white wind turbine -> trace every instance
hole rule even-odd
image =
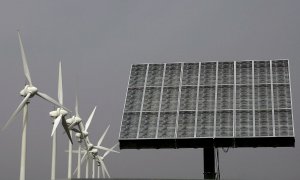
[[[96,156],[96,160],[98,164],[97,163],[98,167],[98,178],[100,178],[99,166],[100,167],[101,165],[102,173],[102,177],[105,178],[106,178],[106,174],[108,178],[110,178],[110,174],[109,174],[106,166],[104,162],[104,158],[112,151],[106,151],[103,156],[98,155]],[[118,143],[116,144],[111,148],[109,149],[114,149],[118,144]]]
[[[98,177],[99,175],[99,167],[101,164],[102,173],[104,179],[105,177],[105,173],[110,179],[110,176],[104,163],[104,161],[103,161],[106,156],[111,152],[113,151],[106,151],[103,156],[98,155],[98,152],[93,154],[95,157],[98,164]],[[108,131],[110,127],[110,125],[108,125],[108,126],[100,138],[97,144],[97,146],[100,146],[104,139],[104,138]],[[118,143],[116,144],[111,148],[109,149],[113,150],[118,144]],[[115,152],[119,153],[118,151]]]
[[[97,177],[100,178],[100,169],[99,169],[101,166],[102,173],[102,177],[105,178],[106,176],[110,178],[110,174],[109,174],[106,166],[104,162],[104,158],[112,151],[106,151],[103,156],[98,155],[93,152],[92,151],[88,152],[84,149],[80,149],[82,150],[73,150],[72,153],[74,153],[78,154],[78,165],[77,169],[75,169],[74,173],[79,172],[81,164],[87,161],[86,168],[86,178],[88,178],[88,161],[93,159],[92,174],[92,178],[95,178],[95,162],[97,162]],[[82,162],[81,162],[79,153],[80,154],[84,154]],[[118,143],[109,149],[112,150],[118,145],[118,144]],[[80,178],[80,176],[77,176],[77,178]],[[64,152],[68,152],[70,151],[66,151]]]
[[[75,111],[75,116],[73,116],[70,118],[66,120],[67,125],[69,130],[72,130],[78,133],[80,133],[82,128],[83,130],[84,128],[82,122],[82,120],[79,114],[78,107],[78,98],[76,94]],[[72,148],[71,144],[69,144],[68,157],[68,178],[71,178],[72,174],[71,175],[72,167]],[[81,139],[78,140],[79,144],[78,150],[80,151],[81,149]],[[78,171],[77,177],[80,177],[80,171]],[[73,126],[78,125],[78,130]],[[80,152],[78,155],[80,159]],[[72,128],[71,126],[72,124]]]
[[[81,147],[81,143],[83,139],[84,141],[86,148],[88,144],[85,138],[87,137],[88,133],[86,132],[87,128],[85,128],[82,122],[82,120],[79,114],[78,107],[78,97],[76,96],[75,112],[75,116],[73,116],[70,118],[66,120],[67,126],[68,124],[68,129],[76,132],[76,137],[78,137],[79,146],[78,150],[80,151]],[[68,178],[71,178],[72,174],[71,175],[72,153],[72,147],[69,143],[69,151],[68,149],[69,154],[68,171]],[[95,112],[96,108],[96,106],[90,115],[86,124],[87,127],[89,127],[89,123],[90,124]],[[80,170],[77,175],[78,176],[80,177]],[[78,129],[75,128],[75,126],[78,126]],[[80,157],[80,152],[79,155]]]
[[[94,145],[90,142],[88,137],[85,137],[87,145],[87,149],[89,152],[96,153],[98,152],[98,150],[110,151],[112,152],[119,153],[119,152],[105,147],[101,146],[101,144],[107,131],[109,127],[109,125],[107,129],[104,133],[99,140],[96,146]]]
[[[110,126],[108,126],[105,131],[100,138],[97,144],[97,146],[95,146],[92,144],[90,142],[88,138],[89,137],[85,137],[87,142],[87,149],[84,150],[84,154],[82,158],[80,163],[73,173],[74,175],[78,169],[79,169],[81,164],[85,161],[91,159],[96,159],[97,157],[99,163],[102,164],[101,157],[102,156],[98,157],[98,150],[105,150],[107,152],[112,152],[118,153],[120,152],[116,151],[112,149],[115,148],[116,144],[113,148],[106,148],[102,146],[100,146]],[[88,163],[87,161],[87,166],[86,171],[88,171]],[[106,172],[107,170],[105,171],[105,167],[102,171],[104,171]],[[93,170],[93,174],[95,174],[94,172]],[[105,166],[104,164],[103,166]]]
[[[56,129],[60,121],[62,120],[62,125],[69,138],[70,142],[73,143],[72,140],[71,135],[68,128],[65,118],[68,112],[62,108],[58,108],[54,111],[52,111],[48,114],[54,119],[53,124],[54,124],[53,127],[51,135],[52,137],[52,156],[51,175],[51,180],[55,180],[56,161]],[[61,61],[59,64],[58,87],[58,99],[60,104],[63,104],[63,91],[62,80],[62,76]]]
[[[88,133],[82,133],[84,132],[86,128],[84,126],[82,122],[82,120],[79,114],[78,107],[78,98],[76,94],[75,114],[75,116],[73,116],[65,121],[68,127],[68,129],[73,131],[76,132],[76,136],[78,139],[79,145],[78,150],[80,151],[81,147],[81,143],[83,139],[86,147],[87,147],[87,142],[85,139],[86,136],[87,138]],[[69,148],[68,153],[69,151],[68,172],[68,178],[71,178],[72,160],[72,147],[69,143]],[[96,108],[97,107],[95,107],[92,113],[91,113],[87,122],[87,127],[88,127],[94,115]],[[77,175],[79,178],[80,176],[80,170]],[[78,126],[78,129],[75,128],[75,126]],[[80,152],[79,155],[80,157]]]
[[[82,121],[82,120],[79,114],[78,109],[78,98],[76,94],[75,111],[75,117],[74,115],[70,118],[65,121],[69,131],[70,133],[70,130],[76,131],[76,129],[75,128],[71,129],[70,126],[70,125],[72,122],[76,122],[76,126],[78,123],[78,128],[80,129],[81,127],[79,125]],[[69,152],[68,155],[68,178],[70,179],[72,175],[71,170],[72,172],[72,144],[69,143],[68,152]],[[80,151],[80,146],[81,146],[79,141],[79,149]],[[79,175],[80,177],[80,173],[79,171]]]
[[[64,107],[59,103],[55,100],[49,96],[39,91],[38,90],[32,83],[30,74],[26,57],[21,38],[20,33],[18,30],[18,35],[21,53],[23,65],[24,73],[26,77],[28,85],[27,83],[24,88],[20,92],[20,96],[24,97],[22,101],[1,130],[2,130],[6,129],[9,124],[15,120],[18,113],[23,109],[23,123],[22,142],[21,151],[20,172],[20,180],[25,180],[25,172],[26,152],[26,138],[27,132],[28,114],[28,110],[29,98],[31,98],[35,96],[36,95],[52,103],[69,111],[68,109]]]

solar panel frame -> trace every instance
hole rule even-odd
[[[295,139],[290,80],[289,60],[253,60],[239,61],[183,63],[145,64],[135,64],[131,67],[119,136],[120,148],[128,149],[151,148],[161,148],[216,147],[265,147],[294,146]],[[131,91],[139,93],[143,90],[140,110],[133,108],[128,110],[129,104],[135,104],[128,99],[133,96]],[[200,97],[200,91],[209,97],[214,98],[214,102],[208,101],[208,106],[204,106],[208,99]],[[208,124],[213,112],[213,128]],[[155,105],[146,103],[145,109],[144,102],[152,102],[155,97]],[[278,67],[283,73],[283,80],[282,74],[278,74]],[[149,68],[156,71],[151,71],[148,79]],[[164,101],[172,99],[175,103]],[[169,121],[176,115],[175,121]],[[281,94],[274,98],[274,93]],[[131,132],[123,133],[129,128]],[[137,125],[135,118],[139,116]],[[204,132],[208,126],[208,134]],[[246,95],[248,99],[241,99]],[[240,73],[246,70],[247,74]],[[136,132],[136,136],[130,134]],[[159,73],[159,77],[154,76]],[[247,101],[247,105],[242,103]],[[214,134],[210,133],[212,129]],[[210,109],[212,105],[214,109]]]

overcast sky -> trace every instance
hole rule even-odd
[[[57,99],[58,60],[63,60],[64,105],[74,110],[76,87],[78,90],[80,115],[86,120],[94,105],[98,106],[94,119],[90,128],[90,138],[95,144],[109,123],[111,126],[103,145],[109,147],[117,143],[130,67],[134,63],[190,62],[259,59],[267,60],[284,58],[290,59],[295,127],[296,135],[300,129],[300,123],[298,123],[300,99],[297,94],[300,90],[300,60],[300,1],[277,0],[225,1],[165,1],[161,0],[157,1],[69,0],[0,0],[0,70],[1,98],[0,109],[1,118],[0,126],[3,126],[22,99],[19,94],[25,83],[16,29],[21,30],[24,45],[33,82],[39,89]],[[107,167],[112,177],[179,178],[203,178],[203,166],[202,149],[172,149],[170,150],[122,150],[120,154],[110,154],[106,160]],[[261,180],[269,179],[276,180],[294,180],[300,178],[300,153],[299,144],[296,140],[296,148],[250,148],[230,149],[228,153],[220,153],[221,176],[226,179]],[[27,160],[27,179],[50,179],[51,159],[51,137],[52,121],[48,114],[54,106],[36,97],[30,102],[29,113]],[[0,135],[0,179],[15,180],[19,178],[19,170],[21,139],[21,116]],[[64,151],[67,147],[68,140],[60,125],[58,129],[57,162],[57,177],[64,179],[67,175],[67,155]],[[74,155],[74,166],[77,161]]]

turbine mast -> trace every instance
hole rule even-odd
[[[71,179],[72,175],[72,171],[71,173],[72,169],[72,144],[69,140],[69,146],[68,150],[69,148],[68,159],[68,179]],[[72,131],[70,131],[70,135],[72,138]]]
[[[22,138],[21,153],[20,170],[20,180],[25,180],[26,164],[26,149],[27,131],[28,115],[28,104],[29,102],[27,101],[23,109],[23,127]]]

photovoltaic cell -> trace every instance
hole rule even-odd
[[[289,60],[252,61],[211,62],[187,63],[145,64],[132,64],[119,138],[121,148],[164,148],[205,147],[209,146],[224,147],[262,147],[294,146],[294,131],[291,98],[291,89],[289,73]]]
[[[139,138],[155,138],[158,114],[157,112],[143,112],[142,114],[140,127],[139,132]]]
[[[194,137],[195,119],[195,112],[191,111],[180,111],[179,115],[178,124],[178,130],[177,137]]]
[[[161,112],[160,114],[159,125],[158,134],[158,138],[174,138],[175,133],[176,119],[176,112]]]
[[[203,111],[198,113],[197,122],[197,132],[196,137],[213,137],[214,127],[214,112],[212,111]]]
[[[157,111],[159,110],[160,96],[161,91],[161,87],[146,87],[145,92],[143,106],[143,111]]]
[[[182,84],[183,86],[187,85],[188,87],[188,85],[197,86],[198,82],[199,67],[199,63],[185,63],[183,66],[183,71]]]
[[[152,64],[148,66],[150,67],[149,68],[147,78],[147,86],[161,86],[162,84],[163,73],[164,69],[164,65],[162,64]]]

